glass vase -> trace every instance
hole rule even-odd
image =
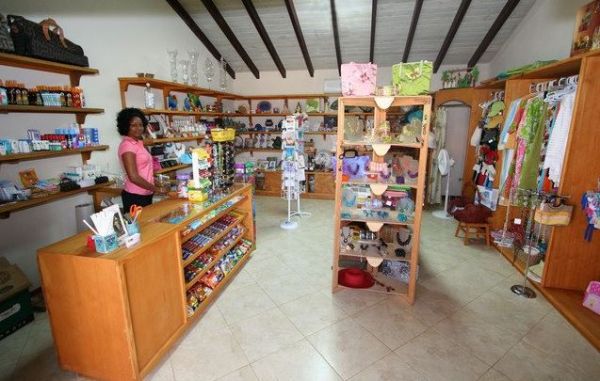
[[[178,51],[176,50],[168,50],[167,52],[168,54],[170,66],[170,71],[171,81],[173,82],[177,82],[178,78],[177,65],[177,59]]]
[[[197,51],[188,51],[189,58],[190,64],[190,75],[191,83],[194,87],[199,85],[198,64],[199,52]]]
[[[219,68],[220,80],[219,85],[220,83],[220,89],[223,91],[227,89],[227,78],[226,63],[223,58],[221,56]]]
[[[209,58],[207,57],[205,61],[204,68],[204,72],[206,79],[208,83],[208,88],[210,88],[210,84],[214,77],[215,71],[214,65],[213,61]]]
[[[182,82],[187,85],[188,83],[189,85],[189,71],[190,61],[188,60],[181,60],[179,61],[181,68],[182,78]]]

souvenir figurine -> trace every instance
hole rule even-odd
[[[169,95],[167,98],[168,109],[176,112],[178,105],[177,99],[175,95]]]

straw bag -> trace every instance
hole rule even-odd
[[[404,63],[400,63],[392,66],[392,80],[393,84],[397,89],[399,95],[404,95],[404,96],[425,94],[429,92],[433,68],[431,61],[419,61],[421,62]]]
[[[534,220],[539,223],[546,225],[559,226],[565,226],[569,224],[572,215],[573,207],[569,205],[562,204],[556,205],[550,202],[542,202],[535,212]]]

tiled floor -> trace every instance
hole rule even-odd
[[[296,231],[282,231],[278,225],[285,212],[284,202],[276,198],[257,198],[258,250],[224,293],[148,379],[153,381],[268,380],[365,380],[445,380],[525,381],[546,380],[600,380],[600,354],[541,297],[531,300],[521,299],[510,292],[509,287],[522,278],[496,251],[479,245],[463,246],[462,240],[453,237],[454,223],[438,220],[427,214],[423,224],[420,276],[416,302],[412,307],[394,297],[362,291],[345,290],[332,295],[330,290],[333,202],[327,201],[305,200],[304,209],[313,213]],[[38,315],[35,322],[0,342],[0,377],[17,380],[76,380],[82,378],[58,369],[46,315]]]

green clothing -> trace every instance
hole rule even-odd
[[[541,98],[537,97],[532,99],[527,111],[525,123],[523,127],[518,132],[520,138],[524,140],[527,144],[520,176],[519,187],[523,189],[537,189],[537,181],[541,151],[543,141],[546,110],[546,104]]]

